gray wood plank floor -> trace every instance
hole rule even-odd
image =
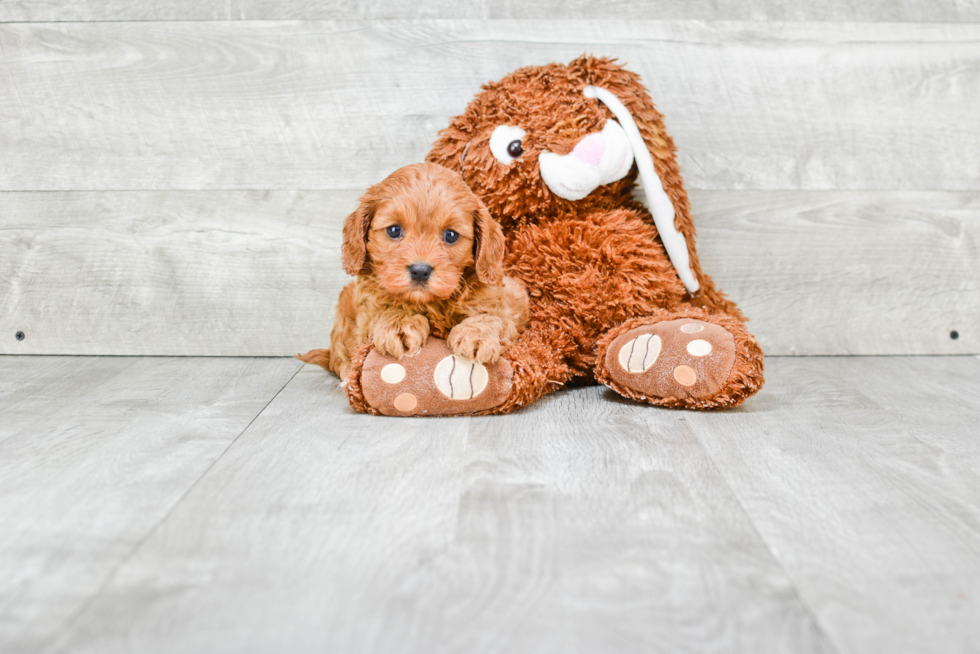
[[[978,357],[770,358],[767,387],[741,408],[725,413],[677,412],[636,405],[598,387],[568,390],[513,415],[470,419],[385,419],[354,414],[333,377],[288,359],[0,357],[0,652],[39,652],[861,652],[976,651],[980,644],[980,383]]]
[[[211,359],[2,357],[0,365],[0,653],[35,652],[65,628],[133,552],[288,381],[299,367],[298,362],[279,359]]]

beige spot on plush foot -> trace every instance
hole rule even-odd
[[[680,331],[684,333],[696,333],[704,330],[704,325],[695,323],[686,323],[680,327]]]
[[[405,413],[411,412],[417,405],[417,398],[410,393],[402,393],[395,398],[393,402],[396,409]]]
[[[697,381],[697,377],[695,372],[691,367],[684,365],[680,365],[675,368],[673,374],[676,381],[683,386],[693,386]]]
[[[385,366],[381,371],[380,375],[383,381],[389,384],[395,384],[400,382],[406,377],[406,372],[404,367],[396,363],[392,363]]]
[[[479,396],[487,387],[489,376],[486,367],[482,364],[457,355],[451,355],[443,359],[436,367],[434,374],[434,381],[437,388],[443,395],[452,400],[468,400]]]
[[[643,334],[628,342],[619,351],[619,361],[621,368],[633,374],[645,372],[655,363],[660,353],[662,344],[658,335]]]
[[[708,355],[712,350],[712,345],[707,341],[698,339],[700,340],[694,340],[688,343],[687,348],[687,352],[691,355],[697,357],[702,357]]]

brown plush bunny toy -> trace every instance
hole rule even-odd
[[[706,409],[737,406],[763,385],[763,353],[743,324],[746,319],[701,270],[694,244],[695,232],[672,141],[655,106],[637,75],[607,59],[584,56],[569,63],[522,68],[483,89],[441,134],[427,158],[459,173],[487,206],[507,234],[507,274],[524,282],[530,297],[530,323],[521,336],[504,350],[505,364],[491,370],[464,361],[450,362],[451,353],[442,340],[431,337],[418,355],[398,361],[407,374],[394,377],[381,374],[392,361],[365,346],[354,359],[347,386],[351,403],[357,410],[390,415],[442,415],[509,412],[573,382],[597,381],[635,401],[677,408]],[[397,411],[390,398],[410,396],[411,412]],[[632,190],[639,179],[650,208],[634,200]],[[439,384],[436,367],[453,371]]]

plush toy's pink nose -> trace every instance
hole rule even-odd
[[[596,133],[588,136],[578,142],[572,153],[576,159],[588,164],[594,165],[598,165],[606,148],[606,144],[605,139],[601,133]]]

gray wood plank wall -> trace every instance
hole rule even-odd
[[[980,20],[980,4],[975,0],[835,0],[816,2],[776,0],[542,0],[527,3],[520,0],[428,0],[424,2],[409,0],[375,0],[369,3],[345,0],[63,0],[5,0],[0,7],[0,21],[189,20],[376,19],[466,18],[473,19],[613,19],[617,18],[654,19],[817,21],[922,22],[963,22]]]
[[[11,2],[0,7],[0,21],[92,21],[0,24],[0,353],[285,355],[326,344],[336,295],[345,280],[338,261],[339,225],[361,190],[399,166],[422,159],[440,127],[463,108],[481,84],[522,65],[568,60],[584,52],[618,57],[643,76],[679,146],[682,169],[692,194],[704,267],[745,310],[768,354],[907,354],[980,352],[980,26],[977,2],[828,3],[822,10],[760,0],[719,10],[711,3],[662,3],[663,16],[641,3],[622,5],[636,19],[587,20],[614,10],[611,3],[523,6],[475,2],[458,4],[355,3]]]

